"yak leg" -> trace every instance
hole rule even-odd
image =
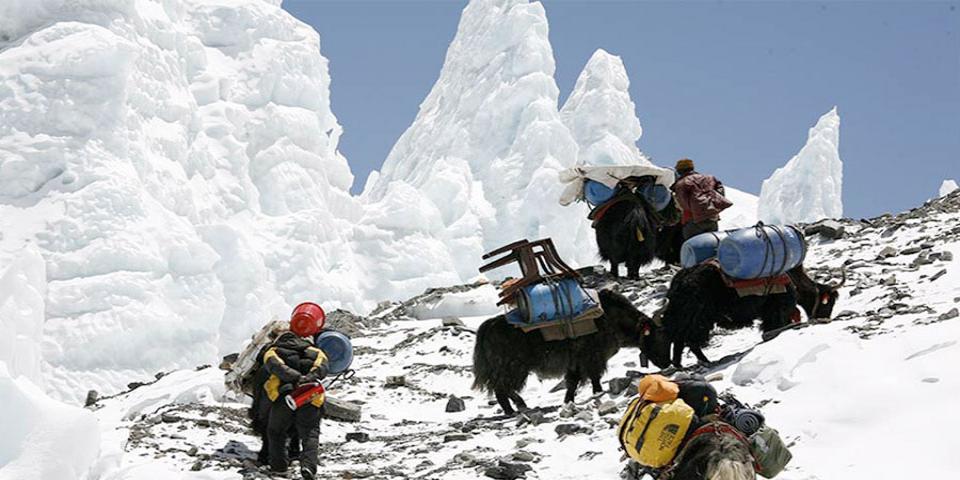
[[[682,355],[684,347],[684,343],[681,341],[675,341],[673,345],[673,365],[678,369],[682,368]]]
[[[566,393],[564,403],[572,403],[575,399],[576,392],[582,379],[578,371],[572,370],[568,370],[565,376],[566,388]]]
[[[509,393],[509,399],[516,405],[517,409],[522,411],[528,408],[524,401],[517,392]]]
[[[610,270],[611,274],[614,278],[618,278],[619,276],[619,262],[615,262],[611,261],[610,264]]]
[[[698,360],[698,362],[702,364],[707,365],[712,364],[709,360],[705,355],[702,350],[699,346],[690,346],[691,352],[695,355]]]
[[[495,394],[497,401],[501,407],[505,415],[510,416],[514,415],[516,413],[510,403],[509,394],[505,392],[500,391],[496,391]]]
[[[627,279],[639,279],[639,275],[640,261],[632,261],[628,260],[626,263],[627,273]]]
[[[601,381],[601,376],[599,375],[589,377],[591,381],[593,392],[595,395],[604,391]]]

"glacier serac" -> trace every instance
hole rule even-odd
[[[762,185],[759,201],[758,213],[759,219],[769,224],[811,222],[827,218],[839,218],[843,216],[842,195],[842,162],[839,155],[839,137],[840,119],[836,106],[817,120],[816,125],[809,130],[807,142],[799,152],[784,166],[776,170]]]
[[[437,261],[452,265],[462,281],[475,276],[478,259],[484,251],[523,238],[554,237],[563,256],[574,262],[591,261],[594,254],[578,247],[588,241],[588,227],[583,218],[587,212],[563,208],[557,202],[561,189],[556,175],[576,162],[577,146],[558,113],[558,88],[554,79],[555,66],[544,8],[540,3],[523,0],[474,0],[465,7],[456,34],[450,46],[438,80],[422,104],[416,118],[394,146],[375,181],[370,183],[362,195],[368,207],[368,220],[379,226],[394,230],[400,220],[410,229],[419,220],[419,230],[396,236],[399,245],[422,240],[423,234],[440,240],[449,254],[437,257]],[[387,216],[378,211],[406,211],[413,203],[428,217]],[[398,275],[411,275],[404,268]]]
[[[946,196],[960,188],[955,180],[951,179],[945,179],[942,183],[939,189],[939,197]]]
[[[577,164],[604,166],[650,164],[649,160],[635,145],[642,135],[642,128],[636,113],[636,107],[629,94],[630,82],[624,65],[620,57],[611,54],[599,48],[590,58],[577,80],[573,90],[560,111],[564,124],[568,127],[578,146]]]

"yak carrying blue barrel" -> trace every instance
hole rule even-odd
[[[328,359],[328,365],[329,373],[333,374],[337,374],[347,370],[352,363],[353,357],[352,344],[348,336],[336,331],[328,330],[322,332],[315,337],[315,345],[323,351]]]
[[[720,242],[727,236],[727,232],[711,232],[700,234],[690,238],[684,242],[681,248],[680,262],[682,268],[690,268],[712,258],[716,257]]]
[[[667,207],[672,199],[672,194],[666,186],[658,183],[650,183],[642,186],[638,189],[638,193],[642,195],[655,210],[660,211]]]
[[[759,226],[732,231],[719,243],[717,257],[723,272],[732,278],[741,279],[755,279],[780,275],[797,266],[802,264],[806,253],[806,244],[802,233],[793,226]]]
[[[568,278],[552,282],[539,283],[525,287],[519,293],[517,302],[519,315],[508,316],[508,320],[517,323],[533,324],[563,319],[572,319],[595,305],[593,300],[580,285],[577,280]]]
[[[612,198],[614,194],[614,189],[602,183],[592,180],[585,180],[584,185],[584,194],[588,203],[594,206],[600,205],[606,202]]]

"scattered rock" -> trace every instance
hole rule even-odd
[[[956,318],[960,315],[960,311],[958,311],[958,308],[954,308],[938,316],[938,320],[942,321],[951,319]]]
[[[578,433],[587,433],[590,429],[581,425],[572,423],[567,423],[565,424],[560,424],[555,427],[555,432],[560,436],[577,434]]]
[[[163,423],[175,423],[181,420],[180,419],[180,418],[172,414],[166,412],[161,414],[160,418]]]
[[[588,423],[592,421],[594,417],[592,411],[588,410],[582,410],[576,414],[573,418],[576,420],[586,423]]]
[[[451,394],[447,403],[445,410],[448,413],[460,412],[465,410],[465,402],[461,399]]]
[[[508,462],[503,460],[500,460],[497,465],[489,467],[483,471],[485,476],[499,480],[514,480],[520,478],[525,478],[527,472],[532,470],[531,466],[521,463]]]
[[[224,356],[219,367],[220,370],[229,371],[232,369],[233,365],[239,358],[239,353],[231,353],[231,354]]]
[[[888,246],[880,251],[877,256],[878,259],[882,259],[889,258],[896,256],[898,252],[895,248]]]
[[[354,441],[360,443],[364,443],[370,440],[369,434],[362,432],[350,432],[345,435],[345,441],[347,442]]]
[[[919,253],[922,249],[918,246],[913,246],[915,247],[909,247],[905,249],[904,249],[899,253],[902,255],[910,255]]]
[[[618,377],[612,379],[608,381],[608,392],[611,396],[615,396],[620,394],[630,387],[632,383],[632,379],[625,377]]]
[[[881,281],[882,285],[887,286],[892,286],[896,284],[897,282],[895,275],[892,275]]]
[[[922,378],[922,382],[927,383],[935,383],[939,382],[939,378],[933,377]]]
[[[197,455],[199,451],[198,447],[194,446],[193,446],[187,451],[187,455],[191,456],[195,456]]]
[[[941,269],[941,270],[937,272],[937,273],[930,277],[930,282],[935,281],[947,273],[947,269]]]
[[[476,456],[470,453],[466,452],[460,452],[454,456],[453,461],[463,464],[467,466],[473,466],[477,464],[478,460]]]
[[[618,412],[619,408],[616,402],[611,401],[607,401],[603,403],[598,407],[598,412],[601,416],[610,414]]]
[[[384,386],[388,388],[394,388],[404,386],[406,385],[406,380],[405,376],[387,376],[385,382]]]
[[[465,441],[471,438],[470,434],[462,433],[451,433],[445,435],[443,439],[443,443],[447,443],[461,441]]]
[[[85,403],[85,407],[89,407],[96,404],[99,399],[99,393],[95,390],[89,390],[86,397]]]
[[[577,409],[575,403],[569,402],[563,405],[560,409],[559,413],[559,417],[564,418],[568,418],[572,417],[577,413]]]
[[[361,418],[361,406],[352,403],[332,398],[328,396],[325,400],[323,407],[325,417],[331,419],[349,422],[359,422]]]
[[[528,423],[534,426],[549,422],[543,412],[538,410],[528,410],[519,414],[517,425],[520,426],[524,425]]]
[[[190,471],[199,471],[203,470],[204,466],[203,462],[201,461],[196,461],[191,467]]]
[[[839,221],[827,219],[809,226],[804,231],[804,235],[809,236],[817,234],[829,239],[837,239],[842,238],[845,232],[845,228]]]
[[[521,450],[512,454],[510,457],[513,461],[522,462],[528,463],[533,462],[538,458],[533,453]]]
[[[131,382],[127,384],[127,387],[130,392],[131,391],[143,386],[147,384],[146,383],[140,382]]]
[[[465,326],[463,322],[458,318],[451,316],[446,316],[448,317],[443,317],[442,322],[442,326],[447,327],[461,327]]]
[[[953,260],[953,256],[952,252],[949,251],[945,251],[941,253],[940,260],[946,262],[950,262]]]

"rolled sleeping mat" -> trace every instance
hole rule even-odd
[[[602,183],[589,179],[584,181],[584,195],[588,203],[594,206],[600,205],[606,202],[612,198],[614,194],[614,189]]]
[[[639,187],[639,192],[647,201],[651,205],[658,211],[665,209],[669,205],[672,198],[672,194],[668,188],[661,184],[657,183],[649,183]]]
[[[717,256],[717,253],[720,242],[727,236],[727,232],[709,232],[697,235],[686,240],[681,247],[681,268],[687,268],[692,267]]]
[[[315,345],[324,352],[328,360],[328,372],[332,374],[342,373],[348,369],[352,363],[353,357],[352,344],[348,336],[340,332],[331,330],[327,330],[318,334],[315,339]]]
[[[564,318],[573,318],[594,305],[593,301],[581,286],[576,279],[567,278],[554,282],[545,282],[527,286],[523,288],[518,296],[518,308],[526,323],[538,323],[547,322]]]
[[[762,413],[756,410],[747,408],[733,409],[728,416],[727,421],[739,431],[748,437],[759,431],[764,424],[765,418]]]
[[[717,255],[721,268],[728,276],[738,279],[754,279],[778,276],[803,263],[806,252],[806,244],[802,232],[792,226],[759,225],[730,232],[719,244]]]

